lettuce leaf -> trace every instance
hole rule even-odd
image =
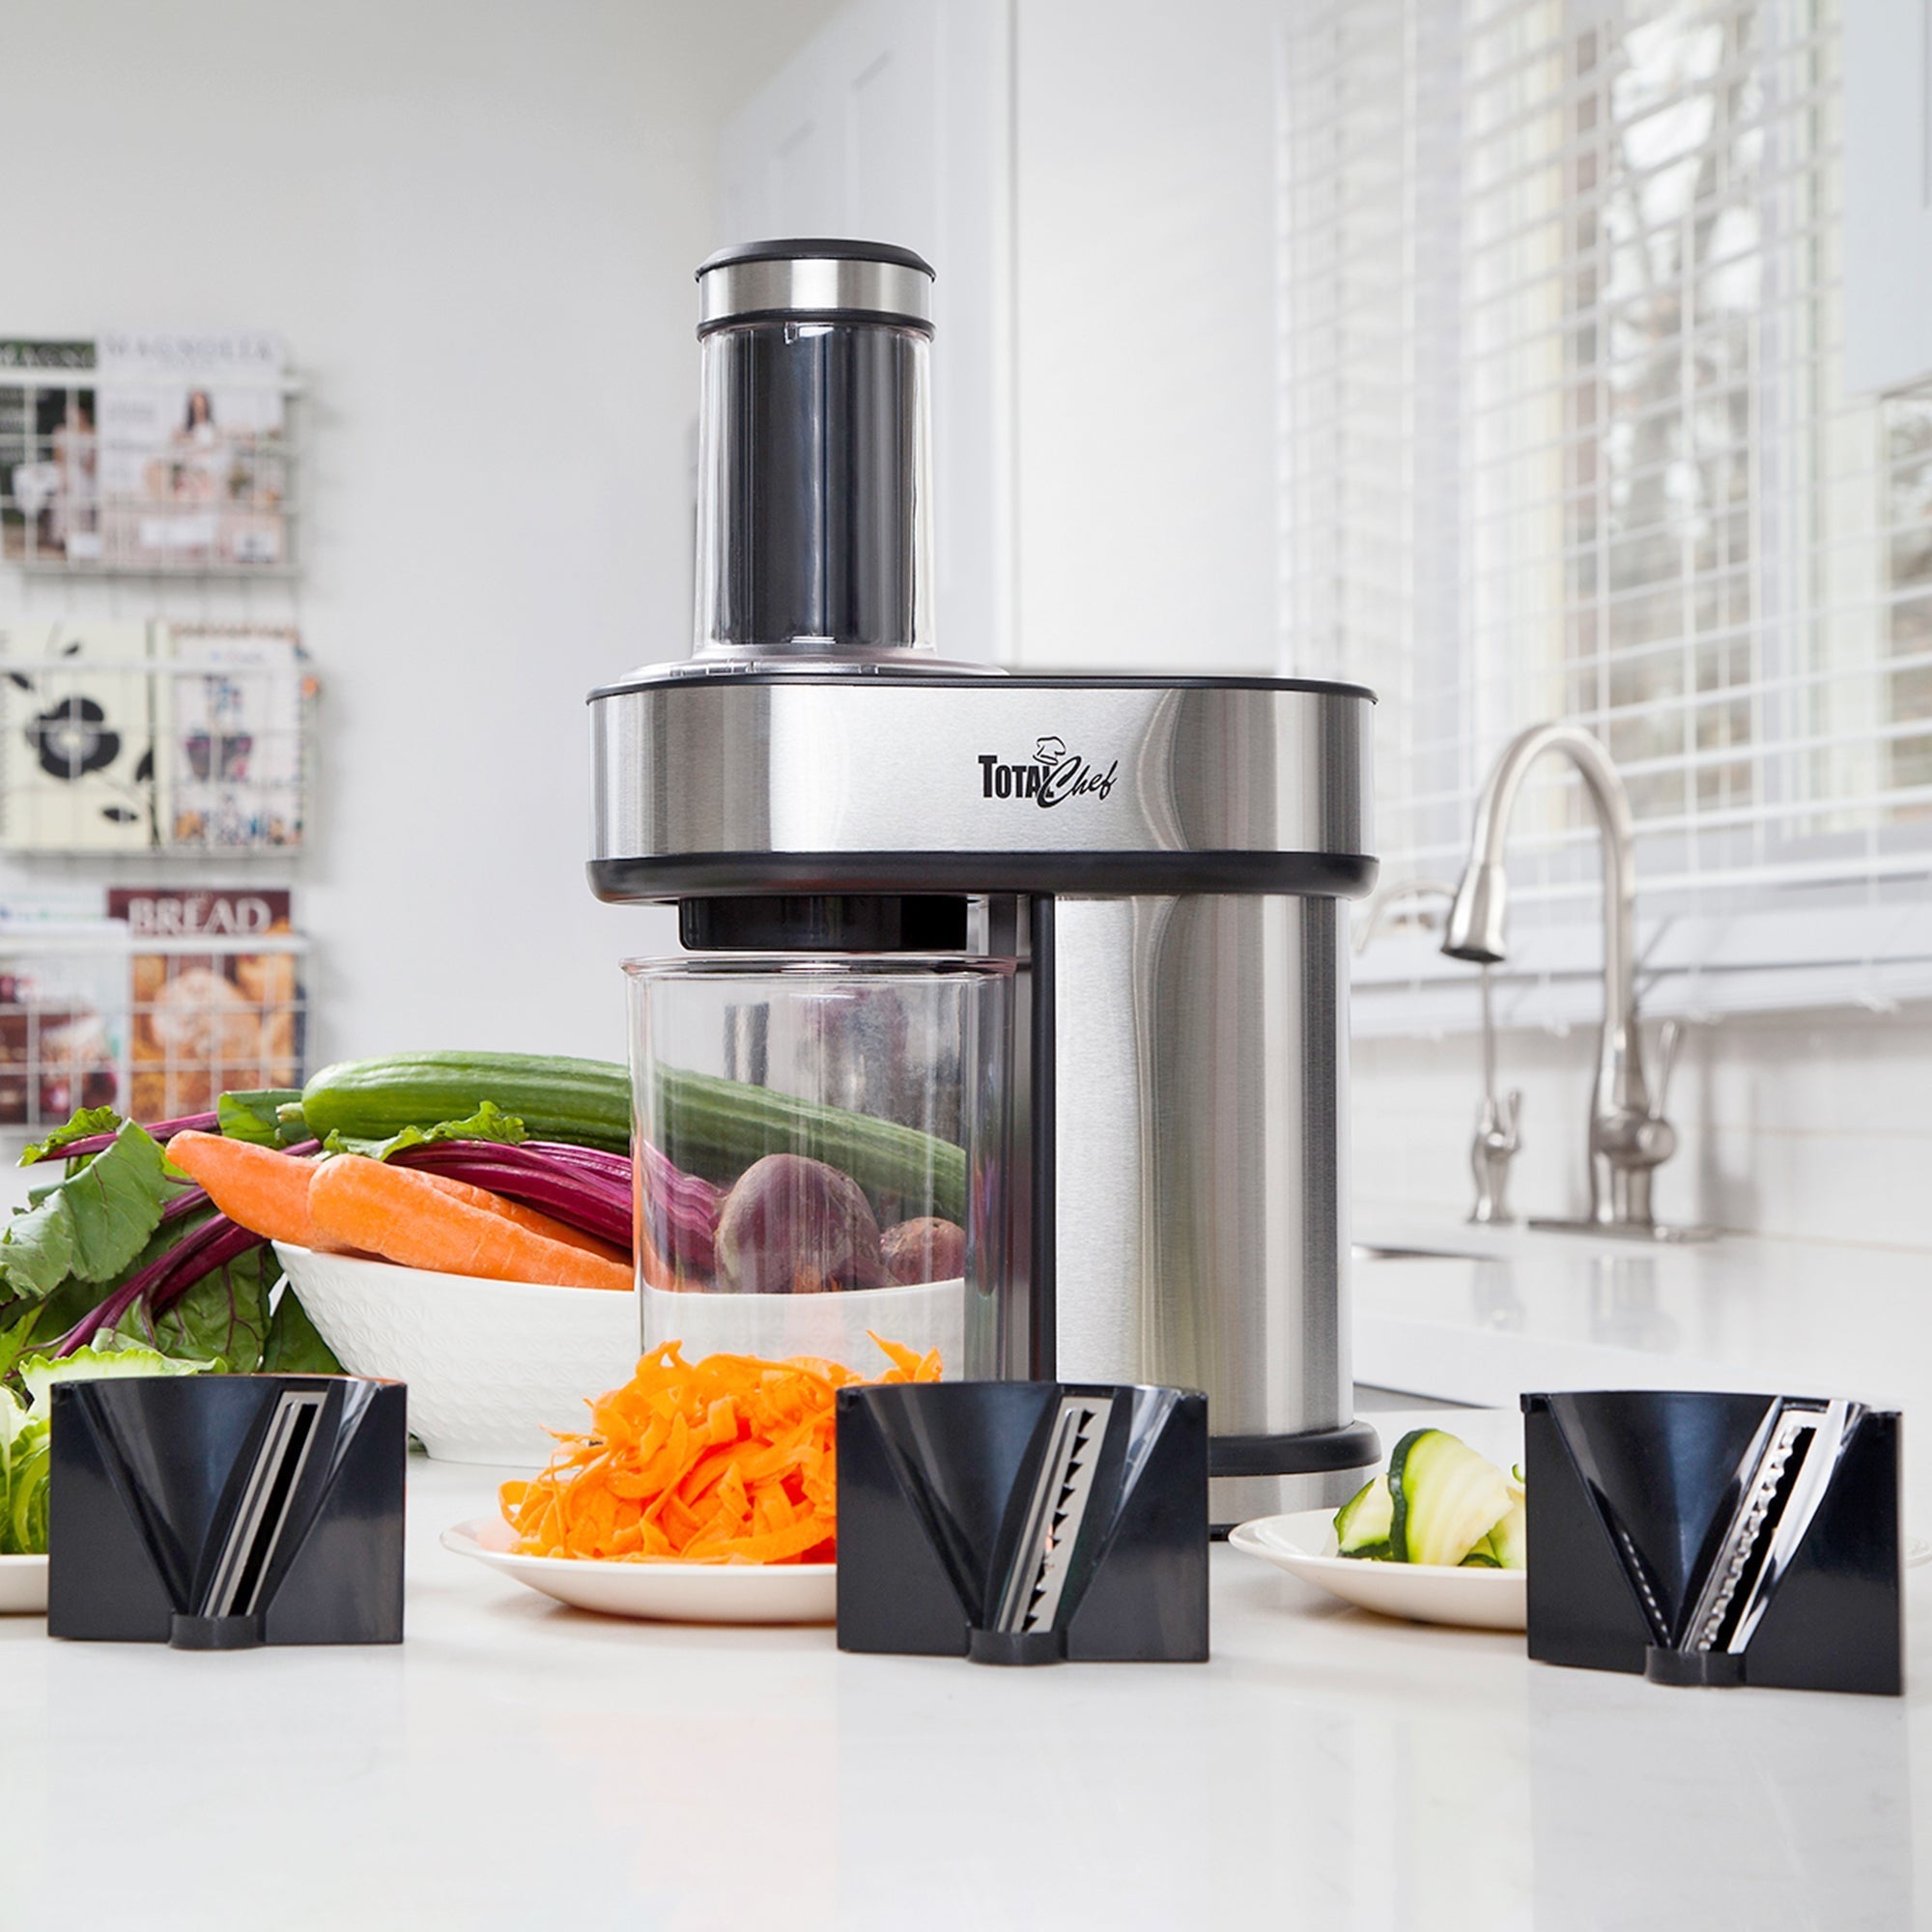
[[[17,1362],[33,1350],[35,1330],[44,1304],[28,1304],[16,1301],[9,1304],[0,1314],[0,1380],[12,1375]]]
[[[214,1366],[210,1363],[168,1359],[114,1337],[107,1346],[82,1349],[60,1360],[38,1354],[22,1364],[20,1374],[31,1398],[25,1406],[8,1390],[0,1387],[0,1553],[22,1554],[45,1552],[49,1459],[50,1405],[48,1390],[58,1381],[110,1377],[188,1374]]]
[[[411,1124],[386,1139],[364,1139],[343,1135],[339,1130],[331,1130],[324,1144],[326,1153],[355,1153],[383,1161],[398,1151],[419,1145],[463,1140],[517,1145],[530,1138],[523,1121],[486,1099],[475,1114],[463,1120],[446,1121],[425,1128]]]
[[[216,1110],[221,1133],[228,1138],[277,1149],[306,1137],[305,1127],[292,1130],[282,1117],[292,1105],[298,1110],[301,1095],[298,1090],[262,1090],[223,1093],[217,1097]]]
[[[141,1345],[121,1334],[113,1334],[103,1346],[83,1347],[66,1357],[32,1356],[20,1366],[20,1378],[29,1396],[28,1415],[44,1416],[49,1410],[48,1390],[57,1382],[70,1380],[195,1374],[218,1367],[213,1360],[170,1357]]]
[[[31,1554],[45,1551],[46,1476],[48,1464],[48,1420],[43,1415],[34,1415],[10,1392],[0,1388],[0,1554]]]
[[[71,1275],[85,1282],[103,1283],[120,1273],[141,1251],[159,1223],[162,1207],[182,1183],[167,1165],[161,1147],[135,1122],[121,1122],[112,1145],[14,1214],[0,1237],[0,1290],[28,1300],[43,1301]]]

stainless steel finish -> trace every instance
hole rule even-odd
[[[1113,1399],[1073,1396],[1062,1399],[995,1618],[994,1629],[1005,1634],[1052,1629],[1066,1577],[1066,1566],[1090,1501],[1100,1443],[1112,1413]]]
[[[805,256],[799,258],[730,262],[698,270],[701,310],[700,329],[708,329],[735,317],[785,312],[807,322],[814,315],[860,314],[887,318],[929,332],[932,326],[932,273],[900,263]]]
[[[1345,1229],[1346,976],[1342,921],[1334,899],[1280,896],[1060,897],[1054,905],[1055,1067],[1057,1090],[1055,1374],[1061,1380],[1159,1383],[1205,1390],[1216,1435],[1271,1435],[1340,1426],[1352,1413]]]
[[[1613,760],[1595,738],[1576,725],[1548,722],[1520,732],[1498,757],[1478,802],[1468,863],[1454,898],[1441,950],[1448,955],[1494,965],[1506,959],[1507,885],[1503,858],[1508,824],[1528,766],[1547,752],[1561,753],[1577,769],[1595,812],[1603,843],[1605,1007],[1588,1123],[1590,1211],[1585,1223],[1539,1222],[1532,1225],[1658,1237],[1652,1204],[1652,1176],[1676,1150],[1677,1136],[1663,1113],[1662,1089],[1654,1100],[1645,1084],[1634,971],[1634,836],[1628,796]],[[1675,1238],[1695,1238],[1691,1231],[1681,1231]]]
[[[1367,854],[1371,699],[1366,693],[1231,683],[1186,686],[1151,681],[910,678],[782,679],[656,677],[591,695],[595,788],[592,860],[709,855],[1150,851]],[[1016,792],[1043,747],[1059,746],[1069,782],[1087,786],[1042,810],[1040,796]]]
[[[1227,1526],[1260,1518],[1318,1508],[1335,1508],[1356,1492],[1372,1472],[1371,1464],[1356,1469],[1285,1476],[1210,1477],[1208,1488],[1209,1523]]]
[[[1837,1399],[1828,1404],[1785,1401],[1773,1406],[1747,1460],[1744,1487],[1725,1536],[1687,1625],[1683,1648],[1706,1653],[1719,1646],[1732,1655],[1745,1650],[1823,1498],[1860,1405]],[[1769,1548],[1753,1575],[1750,1564],[1771,1511],[1781,1493],[1786,1497]],[[1728,1614],[1741,1587],[1747,1591],[1744,1605],[1733,1620]]]
[[[1727,1647],[1733,1654],[1746,1650],[1824,1498],[1845,1446],[1850,1428],[1862,1412],[1863,1405],[1837,1398],[1827,1405],[1822,1413],[1812,1408],[1808,1426],[1792,1431],[1789,1454],[1799,1464],[1789,1477],[1787,1501],[1772,1534],[1772,1543],[1737,1616]],[[1778,1434],[1781,1441],[1794,1405],[1786,1404]]]
[[[1486,962],[1479,967],[1483,1094],[1469,1154],[1477,1193],[1467,1220],[1474,1225],[1509,1225],[1516,1220],[1506,1205],[1510,1164],[1520,1148],[1521,1092],[1513,1089],[1504,1099],[1497,1098],[1492,967]],[[1453,903],[1455,889],[1434,881],[1416,880],[1380,888],[1371,898],[1353,940],[1355,952],[1364,952],[1391,908],[1411,898],[1439,898]]]
[[[1512,1089],[1502,1101],[1487,1095],[1482,1104],[1470,1151],[1471,1169],[1477,1192],[1467,1219],[1471,1225],[1513,1225],[1517,1217],[1508,1208],[1507,1191],[1512,1161],[1522,1146],[1520,1130],[1522,1100],[1521,1091]]]
[[[994,1377],[1026,1379],[1037,1373],[1038,1331],[1047,1318],[1036,1300],[1032,1267],[1035,1159],[1033,930],[1031,903],[1023,896],[1001,895],[986,899],[984,952],[1015,961],[1013,996],[1010,1004],[1011,1054],[1008,1077],[1010,1099],[1006,1149],[1005,1197],[1007,1229],[1006,1294],[969,1304],[967,1341],[970,1359]]]
[[[322,1391],[287,1391],[280,1397],[256,1454],[199,1614],[212,1618],[252,1614],[258,1603],[268,1567],[287,1520],[319,1427],[327,1398]]]
[[[767,646],[735,647],[707,642],[690,659],[643,668],[653,677],[727,680],[747,672],[768,673],[780,668],[789,675],[801,673],[834,679],[865,679],[879,675],[1003,676],[999,667],[942,658],[933,646],[923,642],[869,648],[829,643],[810,647],[795,639],[780,653]]]

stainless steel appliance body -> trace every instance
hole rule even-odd
[[[734,252],[703,270],[707,369],[699,501],[727,506],[700,527],[698,646],[692,659],[639,671],[591,695],[596,805],[589,879],[602,898],[677,902],[685,946],[699,951],[946,948],[1013,958],[1017,967],[1007,1306],[980,1373],[1197,1387],[1208,1394],[1214,1520],[1224,1522],[1347,1494],[1378,1454],[1373,1433],[1351,1421],[1346,1212],[1347,973],[1340,899],[1368,892],[1376,873],[1369,830],[1371,693],[1350,686],[1253,678],[1006,675],[938,660],[917,577],[929,551],[923,501],[923,364],[898,351],[831,362],[873,371],[892,407],[865,403],[852,435],[824,384],[774,384],[748,395],[757,357],[715,339],[736,328],[924,335],[906,275],[872,285],[865,306],[834,309],[865,244],[802,242]],[[781,392],[826,413],[774,438],[721,429],[766,420]],[[843,528],[823,481],[872,468],[839,501],[900,506]],[[746,631],[786,601],[809,611],[804,633]],[[713,278],[758,270],[746,316]],[[801,493],[778,514],[774,448]]]

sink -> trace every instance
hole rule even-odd
[[[1465,1249],[1457,1249],[1356,1243],[1350,1248],[1354,1260],[1409,1260],[1413,1259],[1468,1261],[1493,1258]]]

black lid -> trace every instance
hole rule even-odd
[[[758,241],[725,246],[707,257],[695,272],[699,279],[712,270],[734,264],[807,259],[876,262],[909,268],[934,278],[933,268],[913,250],[888,243],[846,239],[800,238]]]

